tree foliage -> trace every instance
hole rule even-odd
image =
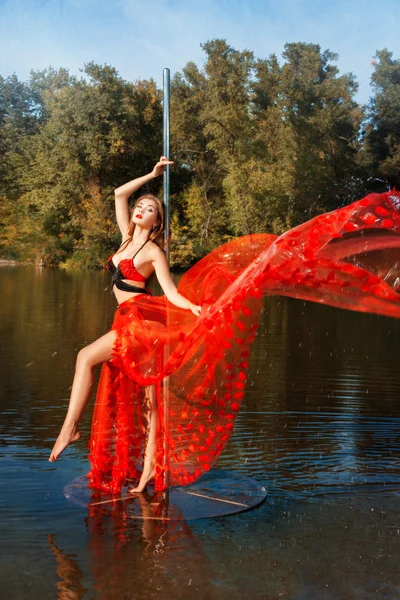
[[[400,187],[400,60],[394,60],[392,53],[385,49],[376,53],[373,63],[374,69],[371,80],[374,92],[368,107],[365,131],[363,160],[368,170],[381,177],[390,181],[392,185]]]
[[[32,98],[41,103],[36,118],[36,131],[25,139],[22,150],[24,168],[11,156],[18,174],[19,187],[25,192],[15,200],[11,209],[7,195],[8,210],[3,212],[4,240],[11,247],[17,215],[32,216],[35,228],[42,232],[40,246],[32,237],[32,250],[50,263],[64,262],[72,258],[74,262],[87,266],[97,266],[104,260],[104,254],[117,242],[113,210],[113,189],[124,181],[149,170],[160,151],[161,109],[160,93],[154,82],[127,83],[120,78],[113,67],[90,64],[85,66],[84,73],[86,77],[79,80],[71,80],[62,73],[58,79],[55,73],[32,74]],[[64,85],[53,85],[56,79]]]
[[[217,245],[235,236],[260,231],[279,233],[323,211],[355,199],[362,178],[381,177],[397,183],[400,173],[400,64],[387,49],[377,52],[372,79],[374,95],[366,108],[354,102],[357,85],[354,74],[340,74],[335,64],[337,55],[314,44],[286,43],[281,62],[275,54],[260,60],[249,50],[237,51],[224,40],[216,39],[202,45],[205,57],[202,68],[190,61],[172,80],[171,113],[172,157],[175,163],[171,178],[172,234],[171,265],[185,268]],[[126,82],[112,66],[90,63],[84,66],[81,77],[73,77],[65,69],[31,72],[29,82],[20,82],[15,75],[0,79],[0,197],[1,257],[32,261],[43,259],[48,263],[95,267],[104,263],[104,258],[118,242],[113,205],[113,189],[123,182],[150,171],[162,150],[162,96],[154,81]],[[158,192],[161,181],[157,181],[150,191]]]

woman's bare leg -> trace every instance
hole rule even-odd
[[[115,332],[111,331],[84,348],[79,352],[77,357],[75,374],[72,387],[69,405],[66,417],[60,433],[55,443],[49,459],[50,462],[56,461],[61,454],[69,444],[80,439],[81,435],[78,428],[78,425],[91,395],[93,382],[93,370],[95,366],[110,359],[112,355],[112,350],[115,340]]]
[[[151,385],[146,388],[147,395],[149,402],[149,425],[148,438],[144,455],[144,462],[142,474],[138,486],[129,490],[132,493],[140,493],[145,489],[150,480],[154,478],[156,457],[156,437],[158,425],[158,411],[155,385]]]

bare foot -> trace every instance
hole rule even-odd
[[[69,425],[63,425],[60,433],[54,445],[51,453],[49,458],[49,462],[53,462],[57,460],[61,454],[67,447],[70,444],[79,440],[81,436],[81,434],[76,424],[68,426]]]
[[[148,484],[154,477],[155,472],[155,468],[154,464],[148,467],[144,467],[138,486],[129,490],[129,493],[140,493],[144,491]]]

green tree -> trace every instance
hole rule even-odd
[[[188,264],[201,257],[224,240],[232,236],[229,226],[222,186],[226,170],[222,157],[218,152],[218,135],[226,136],[224,126],[216,122],[216,108],[212,114],[213,94],[209,87],[214,85],[211,69],[201,72],[194,63],[188,63],[181,74],[177,74],[173,80],[171,104],[172,114],[171,130],[172,134],[172,145],[175,162],[173,180],[178,180],[182,183],[172,200],[172,205],[181,225],[179,230],[174,226],[172,242],[172,259]],[[223,144],[226,149],[231,143],[228,136]],[[213,44],[206,51],[212,55]],[[181,240],[177,240],[178,232]]]
[[[19,81],[15,74],[6,78],[0,77],[0,215],[0,248],[2,256],[8,258],[18,258],[17,246],[25,246],[18,225],[18,221],[25,222],[27,216],[19,200],[24,191],[21,179],[21,174],[25,167],[24,154],[23,149],[27,139],[37,131],[38,125],[35,102],[28,84]]]
[[[85,77],[56,90],[45,90],[42,94],[44,120],[35,136],[31,138],[26,148],[27,167],[22,178],[25,193],[23,199],[27,210],[36,215],[47,242],[44,252],[49,263],[70,262],[95,267],[104,261],[104,256],[116,242],[117,229],[114,222],[113,189],[122,182],[150,169],[160,152],[161,111],[160,94],[153,81],[142,81],[132,84],[125,82],[112,67],[89,63],[84,70]]]
[[[357,134],[363,113],[353,99],[357,86],[352,75],[338,76],[337,68],[330,63],[337,56],[328,51],[322,53],[318,45],[297,43],[285,45],[283,67],[279,66],[276,56],[272,55],[269,59],[256,61],[254,71],[249,72],[249,84],[245,87],[251,91],[245,121],[250,119],[242,145],[243,150],[231,159],[228,172],[224,180],[224,189],[232,227],[236,235],[253,231],[271,231],[277,234],[324,210],[338,206],[344,194],[348,194],[348,179],[354,176],[358,141]]]
[[[374,95],[369,103],[365,125],[364,149],[362,155],[362,162],[370,172],[386,179],[393,185],[400,187],[400,60],[393,59],[393,53],[385,49],[376,53],[374,63],[374,71],[371,78]]]
[[[361,176],[380,176],[396,182],[399,176],[399,152],[400,65],[387,50],[378,52],[373,78],[375,94],[368,108],[363,141],[358,134],[365,112],[353,99],[358,86],[352,74],[340,75],[335,64],[337,55],[314,44],[296,43],[286,44],[281,65],[276,56],[258,60],[250,50],[237,51],[224,40],[214,39],[202,45],[206,60],[201,68],[191,61],[173,78],[171,102],[172,159],[176,162],[171,173],[172,214],[171,265],[186,267],[234,235],[270,231],[278,234],[316,214],[359,197]],[[88,63],[80,78],[70,76],[65,69],[32,72],[28,83],[19,82],[15,76],[0,80],[0,219],[2,256],[35,260],[43,256],[51,264],[67,263],[94,267],[104,263],[104,256],[117,244],[118,234],[114,216],[113,189],[123,182],[150,170],[161,153],[162,96],[153,81],[125,82],[112,66]],[[161,181],[156,181],[147,191],[158,192]]]
[[[286,61],[282,69],[282,91],[285,101],[285,115],[292,125],[296,149],[293,209],[293,223],[300,222],[307,216],[311,216],[320,211],[338,207],[343,195],[347,195],[348,179],[353,176],[357,166],[358,132],[363,116],[362,108],[357,105],[353,98],[358,86],[352,73],[339,76],[337,67],[330,62],[337,60],[337,55],[328,50],[321,52],[320,46],[313,44],[294,43],[286,45],[283,56]]]
[[[291,225],[290,214],[291,199],[294,195],[294,170],[295,148],[293,127],[289,119],[285,118],[285,106],[281,80],[282,71],[274,54],[269,59],[256,61],[253,76],[250,83],[250,94],[247,111],[251,122],[249,129],[251,137],[240,156],[231,161],[229,171],[224,181],[224,189],[229,210],[231,226],[237,235],[255,232],[271,231],[278,234]]]
[[[21,192],[18,168],[18,155],[21,151],[21,146],[25,137],[33,134],[37,128],[37,118],[35,112],[35,103],[28,85],[19,81],[15,74],[5,79],[0,76],[0,154],[2,158],[0,162],[0,197],[5,197],[13,199],[17,198]]]

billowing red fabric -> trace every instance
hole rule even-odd
[[[155,489],[161,490],[169,486],[188,485],[210,469],[224,448],[232,431],[244,394],[251,347],[258,325],[263,295],[285,295],[363,312],[370,312],[400,318],[400,223],[400,192],[382,194],[372,194],[348,206],[317,217],[279,236],[258,234],[238,238],[216,249],[190,269],[181,279],[178,289],[181,294],[204,308],[199,319],[190,312],[171,305],[164,297],[137,296],[123,303],[116,312],[113,328],[117,336],[112,360],[104,365],[97,393],[90,444],[90,486],[104,491],[118,492],[129,479],[136,480],[140,474],[146,431],[144,387],[155,383],[161,422],[158,433],[157,462]]]

